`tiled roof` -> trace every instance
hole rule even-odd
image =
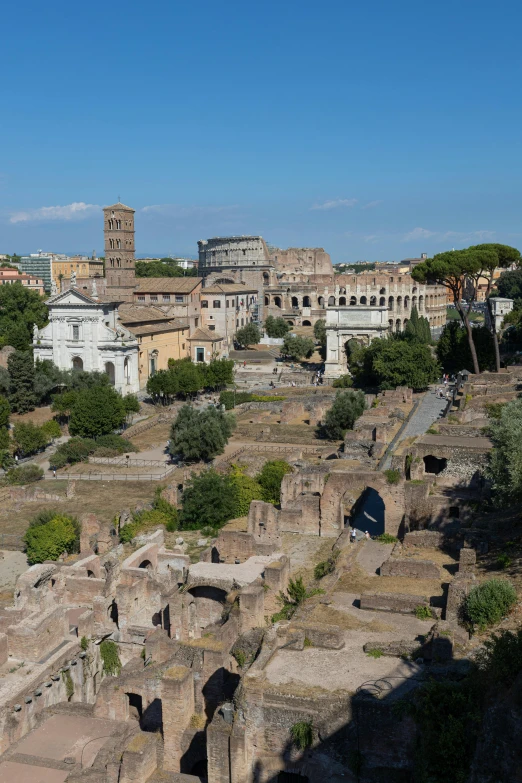
[[[127,329],[137,336],[142,336],[150,334],[164,333],[186,329],[188,328],[187,325],[183,324],[176,320],[172,320],[164,323],[155,323],[146,325],[132,326],[126,326]]]
[[[105,209],[123,209],[134,212],[136,211],[132,208],[127,206],[120,202],[115,203],[115,204],[105,207]]]
[[[137,278],[138,282],[137,293],[177,293],[181,294],[185,293],[189,293],[201,283],[202,278],[198,277],[178,277],[154,278]]]
[[[192,342],[194,340],[205,341],[220,341],[223,339],[222,336],[204,327],[200,327],[195,330],[190,336],[189,338]]]
[[[152,306],[128,304],[124,304],[119,307],[119,316],[121,321],[126,324],[141,322],[165,321],[170,320],[168,316],[158,308]]]
[[[234,294],[257,293],[258,289],[254,287],[250,287],[240,284],[213,284],[207,288],[203,288],[200,295],[211,294]]]

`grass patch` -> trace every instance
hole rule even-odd
[[[371,650],[366,653],[368,657],[371,657],[375,659],[378,659],[383,656],[383,651],[377,648],[372,650]]]

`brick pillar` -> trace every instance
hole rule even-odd
[[[163,767],[168,771],[180,772],[181,744],[183,734],[187,727],[194,712],[194,688],[192,671],[185,666],[173,666],[164,673],[161,686],[164,740],[164,750]]]
[[[240,620],[240,633],[242,634],[254,628],[265,626],[264,615],[264,588],[262,584],[254,584],[242,589],[239,596]]]
[[[207,747],[208,769],[208,783],[230,783],[231,777],[229,748],[232,725],[227,724],[219,713],[216,713],[211,723],[207,728]]]
[[[148,779],[155,771],[157,767],[157,740],[155,734],[140,733],[134,736],[125,750],[123,756],[119,780],[119,783],[140,783]]]

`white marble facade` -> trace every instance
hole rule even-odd
[[[384,306],[356,306],[328,307],[326,311],[326,342],[325,378],[336,378],[348,372],[346,351],[345,346],[350,339],[354,339],[366,346],[375,338],[382,337],[388,332],[388,308]]]
[[[139,391],[138,358],[138,344],[134,335],[118,322],[117,304],[101,302],[75,289],[70,289],[48,299],[46,303],[49,310],[49,324],[41,330],[35,328],[33,339],[34,358],[42,360],[48,359],[61,369],[75,368],[90,371],[106,372],[115,388],[123,395]]]

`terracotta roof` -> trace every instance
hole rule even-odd
[[[245,285],[237,284],[213,284],[207,288],[203,288],[200,295],[211,294],[234,294],[253,293],[257,293],[258,289],[254,287],[249,287]]]
[[[131,333],[137,336],[141,336],[150,334],[163,333],[182,330],[188,328],[188,326],[176,320],[168,321],[168,322],[126,327]]]
[[[169,321],[169,316],[164,313],[160,309],[153,306],[141,305],[135,305],[130,303],[128,304],[122,304],[119,308],[119,316],[121,321],[126,324],[142,322],[165,321]]]
[[[103,209],[123,209],[134,212],[136,211],[132,208],[127,206],[120,202],[108,206]]]
[[[136,278],[139,282],[136,291],[139,293],[189,293],[201,283],[202,278],[198,277],[180,277],[154,278]]]
[[[210,341],[214,342],[220,341],[224,338],[216,333],[211,331],[204,327],[199,327],[190,335],[189,340]]]

